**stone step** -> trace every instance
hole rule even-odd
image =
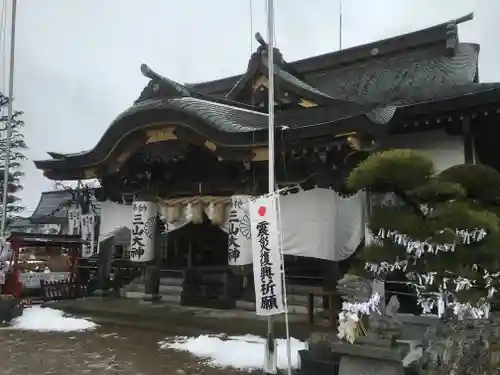
[[[288,293],[287,298],[287,302],[289,306],[300,306],[306,308],[307,308],[308,302],[307,298],[306,296],[294,295],[289,295]],[[315,309],[322,309],[323,307],[323,302],[322,297],[319,297],[315,296],[314,301],[314,305]],[[252,304],[251,310],[254,310],[254,301],[250,301],[246,300],[247,301],[241,301],[243,305],[248,304]]]
[[[243,310],[246,311],[255,311],[256,307],[255,302],[243,301],[237,301],[236,304],[237,309]],[[305,306],[300,306],[288,304],[288,312],[291,314],[307,314],[307,307]],[[315,310],[318,311],[318,309]]]
[[[300,295],[287,293],[287,300],[289,305],[302,306],[303,306],[307,307],[308,301],[308,296],[306,295]],[[323,305],[323,301],[322,297],[315,296],[314,299],[314,306],[317,307],[322,307]]]
[[[302,285],[288,284],[287,282],[287,294],[293,295],[291,294],[302,295],[307,296],[309,293],[314,292],[320,293],[323,289],[322,287],[318,286],[306,286]]]
[[[161,295],[171,295],[178,296],[182,291],[182,280],[178,279],[162,278],[160,281],[160,286],[159,291]],[[308,294],[294,294],[298,292],[304,292],[311,289],[295,288],[289,288],[292,290],[287,290],[287,298],[289,306],[298,306],[307,307],[308,299]],[[125,291],[143,293],[145,289],[145,285],[143,281],[137,279],[122,289]],[[315,308],[322,308],[323,304],[322,297],[315,296],[314,303]]]
[[[159,293],[163,295],[179,295],[182,291],[182,286],[178,285],[161,285],[160,283],[159,289]],[[137,292],[141,292],[143,293],[145,289],[145,284],[141,283],[138,283],[134,284],[128,284],[130,285],[124,287],[123,289],[124,291]]]
[[[160,285],[169,286],[182,286],[183,280],[182,278],[162,278],[164,277],[160,278]],[[136,285],[140,284],[144,285],[144,277],[140,276],[142,277],[135,278],[129,285]]]
[[[144,292],[139,292],[122,290],[120,295],[124,298],[135,299],[143,299],[145,295]],[[161,300],[165,302],[168,302],[180,304],[180,295],[165,295],[161,294]]]

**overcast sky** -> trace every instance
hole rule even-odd
[[[47,151],[74,152],[93,147],[115,116],[132,104],[148,81],[140,73],[140,64],[144,62],[164,76],[183,83],[214,79],[243,72],[246,68],[250,54],[255,48],[253,34],[258,31],[267,37],[265,0],[81,0],[18,0],[15,78],[15,106],[25,112],[26,140],[30,148],[27,154],[30,160],[45,159]],[[480,77],[482,81],[500,81],[500,0],[343,0],[343,48],[349,47],[416,30],[459,17],[474,11],[475,19],[460,27],[460,39],[481,44],[480,63]],[[339,0],[276,0],[276,43],[288,61],[339,50]],[[36,207],[40,192],[51,188],[52,182],[44,178],[31,161],[26,163],[24,202],[30,211]],[[0,78],[0,90],[6,91],[6,76]],[[0,5],[6,1],[9,5],[11,0],[0,0]],[[7,60],[4,55],[0,61],[5,64]],[[253,18],[249,13],[252,2]]]

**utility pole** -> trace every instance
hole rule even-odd
[[[6,129],[5,148],[4,174],[3,195],[2,221],[1,226],[1,235],[3,239],[5,236],[7,218],[8,194],[9,170],[10,161],[11,145],[13,110],[13,100],[14,78],[15,47],[16,16],[17,6],[17,0],[12,0],[11,27],[10,54],[9,83],[8,120]]]

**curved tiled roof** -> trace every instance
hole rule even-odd
[[[462,18],[448,21],[438,25],[414,32],[358,46],[295,61],[287,64],[297,73],[305,76],[306,80],[309,81],[309,76],[323,71],[332,70],[348,65],[367,60],[371,61],[375,55],[380,57],[418,48],[425,46],[435,46],[441,49],[444,54],[453,55],[458,44],[458,24],[471,20],[473,15],[469,14]],[[245,75],[243,74],[205,82],[188,84],[186,86],[209,94],[224,95]]]
[[[500,103],[500,84],[482,84],[477,82],[479,45],[458,43],[457,29],[458,19],[424,30],[354,48],[287,64],[276,49],[275,70],[276,84],[299,97],[314,102],[316,108],[277,108],[275,124],[277,128],[289,128],[279,140],[298,143],[304,139],[333,136],[355,131],[374,136],[385,134],[392,128],[414,116],[445,114]],[[255,74],[267,74],[267,54],[266,49],[262,46],[252,55],[246,75],[199,85],[183,85],[157,74],[144,64],[140,71],[151,80],[135,104],[116,118],[93,149],[82,153],[66,155],[51,153],[53,160],[37,161],[36,166],[41,169],[83,168],[101,163],[123,142],[133,142],[132,138],[144,137],[143,130],[167,124],[174,127],[178,138],[191,142],[194,138],[215,143],[218,148],[249,148],[267,145],[268,116],[263,109],[230,100],[242,96]],[[227,94],[229,81],[233,89],[227,98],[211,96],[201,92],[210,86],[208,91]]]
[[[166,123],[174,125],[180,130],[199,135],[216,143],[223,147],[249,147],[267,144],[268,115],[264,113],[240,108],[219,103],[191,97],[182,97],[146,101],[136,104],[118,116],[109,127],[95,147],[87,152],[72,154],[67,154],[57,159],[39,161],[35,161],[36,166],[41,169],[54,168],[70,164],[83,166],[98,163],[107,157],[116,143],[131,135],[135,132],[153,124]],[[322,126],[318,126],[316,131],[323,135],[332,136],[337,131],[342,132],[358,130],[370,133],[370,127],[374,133],[384,132],[383,128],[374,128],[372,122],[365,116],[361,114],[355,120],[347,119],[342,123],[333,124],[328,120],[331,116],[327,108],[323,108],[325,114],[317,116]],[[286,138],[291,139],[296,135],[298,140],[304,136],[304,127],[311,135],[310,119],[298,116],[288,116],[284,115],[276,118],[276,128],[280,129],[284,127],[288,128]]]

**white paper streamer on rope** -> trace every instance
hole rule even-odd
[[[380,302],[380,295],[377,293],[372,293],[368,301],[364,302],[357,302],[353,303],[349,302],[343,302],[341,312],[342,316],[346,316],[356,318],[358,318],[363,315],[367,315],[373,312],[378,311],[378,306]]]
[[[280,314],[285,312],[285,308],[283,294],[282,277],[281,273],[283,268],[279,245],[280,244],[276,201],[276,197],[273,195],[269,196],[263,196],[249,202],[249,207],[251,227],[254,279],[256,303],[256,315],[266,316]]]
[[[130,260],[137,262],[146,262],[154,259],[154,242],[156,229],[157,207],[156,203],[148,201],[134,201],[132,205],[133,209],[130,252]]]
[[[339,312],[338,329],[337,337],[340,339],[345,339],[351,343],[353,343],[355,339],[355,331],[359,320],[362,315],[368,315],[375,312],[379,313],[378,307],[380,304],[380,295],[375,292],[370,297],[368,301],[356,303],[344,302],[341,311]]]
[[[454,252],[457,243],[446,243],[436,244],[426,241],[413,240],[412,238],[407,235],[394,230],[384,229],[380,229],[377,234],[377,239],[383,239],[390,238],[394,243],[405,246],[407,252],[414,255],[418,258],[422,256],[425,253],[430,253],[435,254],[439,252]],[[488,234],[484,229],[476,229],[471,231],[456,229],[455,232],[459,238],[459,243],[468,244],[479,242]],[[442,230],[440,234],[445,233]]]
[[[393,272],[399,270],[406,271],[408,265],[408,261],[404,260],[400,261],[398,259],[393,263],[389,263],[384,261],[379,264],[371,263],[366,262],[365,269],[374,274],[378,275],[384,273]]]
[[[437,272],[421,273],[411,273],[407,274],[410,280],[409,284],[413,285],[417,293],[417,299],[424,313],[429,313],[437,306],[439,318],[443,316],[448,308],[461,319],[467,316],[474,318],[484,318],[489,316],[490,305],[485,298],[474,306],[469,303],[461,303],[457,301],[448,301],[448,297],[455,293],[475,287],[476,281],[460,276],[451,276],[438,279],[440,284],[435,286],[441,291],[437,293],[430,293],[426,292],[428,286],[435,284],[437,277]],[[426,253],[435,254],[442,252],[454,251],[457,244],[473,244],[481,241],[486,237],[487,233],[484,229],[478,228],[471,231],[460,229],[455,229],[455,233],[458,237],[456,242],[440,244],[435,244],[428,241],[417,241],[406,235],[394,230],[380,229],[374,240],[390,239],[393,243],[405,246],[407,253],[417,258]],[[367,262],[364,268],[375,274],[381,274],[399,270],[406,272],[409,264],[408,260],[396,260],[393,264],[385,261],[378,264]],[[486,282],[486,287],[489,300],[497,290],[493,285],[500,273],[493,275],[485,271],[483,278]],[[472,271],[477,271],[478,267],[474,264]],[[445,233],[444,229],[439,234]],[[434,294],[434,298],[429,297]]]
[[[80,208],[76,208],[74,207],[68,209],[68,234],[71,235],[79,235],[81,232],[81,213]]]
[[[95,235],[95,214],[85,214],[81,216],[81,237],[86,243],[82,245],[82,250],[81,254],[82,258],[87,258],[91,257],[94,253]]]

